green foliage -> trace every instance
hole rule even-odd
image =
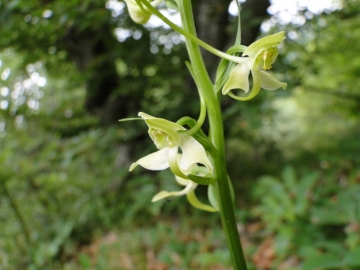
[[[258,184],[254,190],[254,196],[259,199],[259,205],[254,208],[252,213],[259,218],[265,225],[266,233],[275,237],[275,246],[278,264],[290,256],[298,256],[303,262],[302,269],[326,269],[350,267],[357,267],[360,263],[358,246],[360,243],[358,228],[360,222],[359,209],[360,188],[356,181],[358,172],[354,170],[354,174],[341,180],[343,187],[338,182],[335,189],[334,175],[320,175],[319,173],[309,172],[305,173],[299,179],[293,167],[284,167],[280,178],[269,176],[260,177]]]
[[[287,255],[286,252],[299,246],[302,241],[304,246],[304,238],[298,238],[299,231],[305,230],[309,233],[316,235],[316,231],[312,232],[313,228],[308,226],[307,219],[309,208],[311,204],[311,193],[318,175],[314,173],[306,175],[298,181],[293,167],[285,167],[282,173],[282,181],[275,177],[267,176],[261,177],[255,191],[254,196],[260,199],[260,204],[253,211],[254,215],[260,217],[267,225],[266,230],[270,233],[277,233],[277,236],[275,245],[281,261]]]
[[[3,172],[2,177],[2,193],[1,214],[4,221],[0,225],[4,240],[1,253],[6,260],[29,265],[29,269],[45,267],[51,259],[71,251],[62,250],[70,237],[81,243],[89,243],[93,231],[100,226],[108,226],[111,215],[106,209],[106,205],[112,201],[111,196],[114,196],[115,187],[120,185],[125,174],[123,170],[110,170],[103,164],[112,164],[117,154],[117,149],[109,146],[108,142],[117,138],[108,130],[106,135],[103,130],[93,130],[68,139],[63,139],[57,136],[47,134],[40,130],[34,130],[29,128],[25,131],[7,129],[7,136],[2,140],[1,147]]]

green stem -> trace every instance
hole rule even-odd
[[[192,39],[187,38],[186,43],[193,70],[198,82],[200,85],[199,90],[207,105],[208,115],[210,126],[210,137],[212,142],[217,150],[217,155],[214,159],[215,187],[218,192],[220,211],[221,218],[227,242],[232,258],[234,269],[239,270],[246,270],[247,268],[235,220],[233,204],[230,194],[230,187],[227,178],[227,171],[225,159],[224,139],[222,117],[220,105],[215,93],[214,88],[204,64],[198,44],[200,44]],[[196,36],[196,32],[193,19],[191,0],[182,0],[178,1],[182,22],[185,32],[189,33],[192,37]]]
[[[170,26],[170,27],[183,35],[198,45],[202,47],[215,55],[227,60],[240,64],[244,63],[246,59],[245,59],[241,57],[233,56],[218,50],[205,42],[196,37],[196,33],[193,34],[187,30],[184,25],[184,29],[178,26],[172,22],[161,13],[147,1],[143,0],[145,1],[139,0],[149,11],[155,15],[165,23]]]

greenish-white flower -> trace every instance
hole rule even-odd
[[[211,206],[203,203],[199,201],[195,194],[195,190],[198,185],[198,184],[190,180],[175,176],[176,180],[178,184],[184,186],[183,190],[177,191],[161,191],[155,195],[152,199],[152,202],[155,202],[165,198],[176,196],[181,196],[186,195],[187,198],[190,204],[196,208],[206,211],[212,212],[216,212],[217,210]],[[202,176],[206,174],[206,171],[204,171],[205,167],[201,167],[195,164],[189,169],[189,173],[196,175]]]
[[[144,5],[142,10],[139,6],[135,0],[123,0],[126,2],[130,17],[136,23],[141,24],[145,24],[150,19],[151,15],[151,14]],[[151,5],[155,7],[161,3],[163,1],[161,0],[155,0],[151,2]]]
[[[207,170],[209,174],[213,172],[213,167],[209,159],[203,146],[196,140],[193,137],[180,132],[182,130],[186,130],[183,126],[161,118],[157,118],[141,112],[137,115],[144,119],[149,128],[149,135],[159,150],[140,159],[131,165],[130,170],[131,171],[138,165],[150,170],[163,170],[171,166],[171,168],[179,168],[182,174],[187,175],[190,173],[189,169],[195,164],[202,164]],[[182,155],[179,159],[178,157],[179,150],[181,150]]]
[[[249,74],[252,73],[253,83],[252,93],[258,93],[261,87],[267,90],[275,90],[281,87],[285,89],[287,85],[286,83],[278,81],[273,75],[264,71],[273,68],[271,66],[278,56],[278,51],[277,47],[285,38],[285,32],[280,32],[260,39],[250,45],[244,52],[237,65],[233,68],[227,81],[223,87],[222,92],[223,94],[227,94],[231,89],[242,89],[247,93],[249,90]]]

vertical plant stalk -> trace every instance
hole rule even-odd
[[[239,270],[245,270],[247,269],[234,214],[234,211],[229,184],[227,178],[227,171],[225,157],[224,141],[222,117],[220,103],[215,93],[214,88],[207,71],[202,57],[200,51],[199,46],[186,37],[186,43],[191,63],[196,77],[199,83],[199,90],[204,98],[207,107],[210,126],[210,138],[216,149],[218,154],[214,159],[215,187],[217,191],[219,202],[221,219],[226,239],[231,255],[234,269]],[[192,10],[191,0],[182,0],[178,2],[182,23],[184,30],[196,37],[196,33]]]
[[[8,198],[13,209],[15,213],[18,218],[24,234],[27,244],[31,244],[31,242],[30,231],[28,227],[17,203],[15,199],[12,195],[10,191],[7,187],[5,182],[1,180],[3,188],[5,192],[5,194]]]

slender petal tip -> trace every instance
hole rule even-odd
[[[133,171],[134,169],[138,164],[139,163],[134,162],[136,163],[132,163],[129,169],[129,171]]]

